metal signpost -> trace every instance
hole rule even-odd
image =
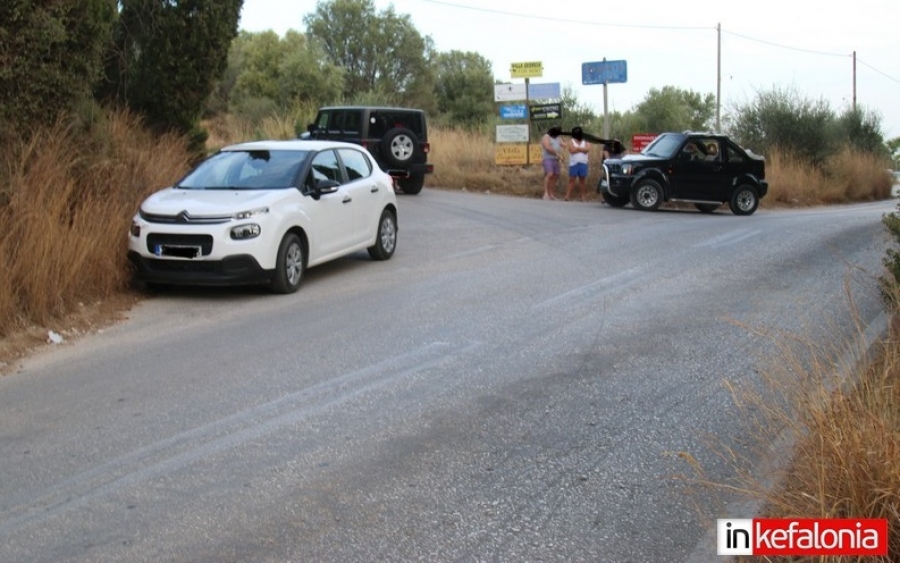
[[[611,83],[623,83],[627,82],[627,64],[625,60],[608,61],[604,58],[601,62],[586,62],[582,64],[582,81],[583,85],[603,84],[603,90],[604,120],[603,133],[604,138],[609,138],[608,99],[607,86]]]

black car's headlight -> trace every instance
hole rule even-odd
[[[633,174],[634,168],[632,164],[623,164],[621,167],[621,173],[624,175],[629,176]]]

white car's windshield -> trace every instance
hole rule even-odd
[[[240,151],[223,151],[212,156],[202,163],[182,180],[176,187],[186,189],[227,189],[240,190],[281,189],[291,187],[296,184],[299,170],[307,158],[309,151],[289,150],[244,150]]]

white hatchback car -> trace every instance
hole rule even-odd
[[[397,205],[392,178],[382,171],[365,149],[355,144],[327,141],[290,140],[252,142],[226,147],[199,164],[177,184],[147,197],[133,219],[129,240],[129,257],[134,265],[137,278],[151,284],[227,285],[239,284],[268,284],[276,293],[292,293],[299,288],[305,269],[366,248],[375,260],[387,260],[393,255],[397,242]]]

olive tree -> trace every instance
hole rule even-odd
[[[493,75],[490,62],[476,52],[453,51],[438,53],[435,58],[435,92],[438,110],[449,123],[469,126],[478,124],[490,118],[494,114],[493,89]]]
[[[234,41],[229,52],[227,68],[207,106],[213,111],[230,111],[251,119],[255,119],[279,109],[283,110],[299,103],[321,104],[333,102],[340,98],[343,88],[343,70],[328,62],[321,48],[296,31],[288,31],[283,39],[272,31],[254,33],[243,31]]]
[[[433,46],[430,38],[422,36],[415,28],[408,15],[398,15],[391,6],[377,13],[372,0],[323,0],[318,3],[314,12],[304,17],[308,37],[318,42],[331,62],[345,70],[344,97],[349,100],[368,92],[392,92],[399,96],[403,103],[433,110],[434,75],[430,63],[433,54]]]

